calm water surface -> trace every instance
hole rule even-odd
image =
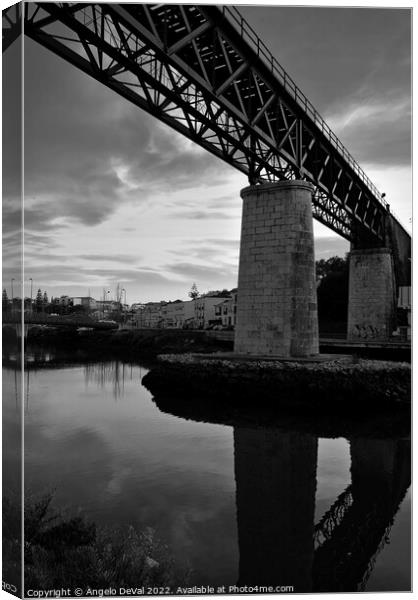
[[[348,439],[319,439],[313,435],[267,428],[235,427],[186,420],[160,411],[141,381],[147,369],[116,362],[101,364],[30,370],[25,377],[24,411],[25,417],[25,486],[28,493],[39,494],[55,489],[55,504],[73,511],[79,510],[96,523],[114,526],[131,524],[140,529],[150,526],[168,543],[176,559],[192,567],[192,585],[271,584],[294,585],[296,590],[329,589],[402,590],[410,590],[410,549],[409,442],[404,440]],[[18,398],[14,391],[14,371],[6,368],[3,385],[6,390],[4,417],[12,423],[18,409]]]

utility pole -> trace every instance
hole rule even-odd
[[[124,288],[122,288],[121,293],[121,297],[123,292],[125,300],[123,305],[122,306],[122,311],[123,323],[127,322],[126,321],[126,316],[127,316],[125,311],[126,303],[126,289]]]
[[[13,286],[13,282],[15,279],[16,278],[12,278],[11,281],[11,311],[13,315],[14,309],[14,297]]]
[[[30,313],[32,316],[33,312],[32,303],[33,285],[33,279],[31,278],[29,278],[30,282]]]

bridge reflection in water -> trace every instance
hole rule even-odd
[[[166,398],[153,398],[160,410],[185,418],[200,421],[222,423],[233,426],[239,556],[239,586],[261,586],[294,585],[294,592],[341,592],[364,591],[378,555],[388,542],[394,518],[411,483],[411,448],[409,435],[405,435],[408,425],[398,420],[392,435],[388,436],[384,425],[380,431],[379,416],[374,417],[368,432],[368,424],[356,433],[354,425],[333,418],[332,425],[324,425],[325,417],[307,421],[301,418],[299,428],[294,418],[277,419],[278,427],[270,426],[251,425],[247,414],[242,420],[236,411],[225,409],[225,419],[217,403],[207,403],[204,409],[198,398],[192,403]],[[318,455],[318,441],[320,437],[345,437],[350,444],[351,466],[351,482],[315,525]]]
[[[351,457],[351,484],[338,498],[318,524],[314,524],[318,438],[313,435],[236,427],[234,431],[235,465],[237,513],[240,559],[239,585],[295,585],[296,592],[363,591],[373,568],[377,554],[387,542],[393,519],[410,484],[410,442],[406,440],[355,439],[350,441]]]

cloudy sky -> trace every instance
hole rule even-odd
[[[128,302],[184,298],[195,281],[200,291],[235,287],[237,278],[241,206],[239,190],[247,184],[244,176],[29,39],[25,40],[25,293],[29,294],[29,280],[50,295],[90,295],[100,298],[104,287],[114,292],[117,282],[126,289]],[[406,228],[411,229],[410,76],[410,11],[402,9],[258,7],[241,6],[242,13],[382,192]],[[5,200],[3,217],[7,240],[4,258],[4,285],[9,289],[13,272],[10,261],[16,254],[16,237],[13,232],[19,224],[15,188],[3,178]],[[317,223],[315,227],[317,259],[347,252],[348,243]],[[10,47],[4,57],[4,68],[11,69],[18,56],[16,47]],[[4,92],[4,109],[12,112],[14,88]],[[10,148],[13,131],[4,123],[5,142]]]

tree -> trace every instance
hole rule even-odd
[[[197,287],[195,282],[194,282],[189,293],[188,294],[191,299],[194,300],[200,296],[200,294]]]
[[[322,259],[316,262],[316,277],[317,281],[321,281],[323,278],[328,276],[332,274],[346,272],[348,268],[347,258],[343,258],[338,256],[334,256],[326,260]]]
[[[348,259],[335,256],[325,260],[317,261],[316,266],[317,282],[319,279],[319,284],[317,289],[318,305],[318,316],[321,328],[328,330],[333,329],[335,324],[340,323],[342,329],[347,320],[348,304]]]
[[[230,292],[225,288],[222,290],[211,290],[202,295],[208,297],[213,297],[226,298],[230,297]]]
[[[3,289],[2,300],[2,308],[3,312],[7,312],[9,307],[9,301],[6,289]]]
[[[35,301],[35,309],[37,313],[38,313],[42,312],[43,306],[43,297],[41,289],[38,289]]]

